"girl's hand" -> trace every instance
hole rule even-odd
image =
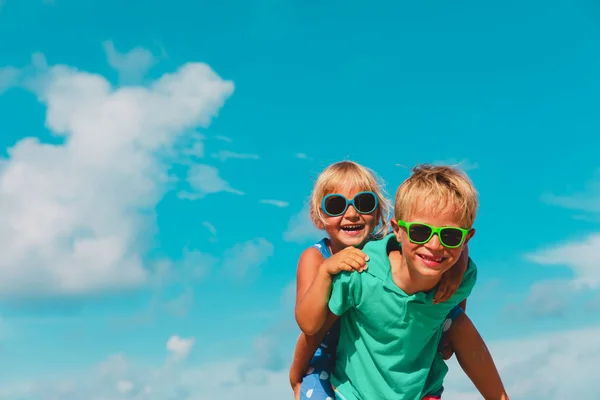
[[[367,261],[369,261],[369,257],[362,251],[354,247],[348,247],[333,255],[322,263],[320,268],[331,275],[336,275],[342,271],[346,271],[350,272],[354,271],[363,272],[367,267]]]
[[[432,303],[437,304],[449,300],[454,294],[460,286],[464,275],[467,269],[469,261],[468,250],[468,246],[465,246],[456,264],[443,274]]]

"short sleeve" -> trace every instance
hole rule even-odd
[[[454,295],[452,296],[454,301],[458,304],[468,297],[471,293],[472,290],[475,285],[477,278],[477,267],[475,263],[469,258],[469,264],[465,273],[462,281],[460,286]]]
[[[357,281],[354,277],[360,274],[356,272],[341,272],[335,276],[333,280],[331,293],[328,305],[331,312],[338,316],[342,316],[346,311],[355,306],[355,298],[354,293],[356,289]]]

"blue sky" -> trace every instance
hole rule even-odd
[[[425,3],[286,0],[195,2],[53,0],[3,0],[0,5],[0,59],[0,217],[0,399],[151,399],[266,398],[289,397],[287,370],[298,330],[292,316],[296,260],[303,249],[321,236],[308,222],[305,206],[315,177],[327,164],[349,158],[378,171],[392,194],[416,162],[457,163],[466,169],[479,191],[481,204],[470,254],[479,266],[479,278],[467,310],[489,344],[513,399],[553,399],[598,394],[587,385],[596,367],[592,355],[600,351],[600,173],[597,107],[600,97],[599,6],[587,1]],[[447,399],[478,398],[454,361],[447,382]]]

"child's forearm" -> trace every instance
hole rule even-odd
[[[293,389],[297,385],[301,383],[304,375],[308,368],[310,363],[311,356],[308,350],[306,336],[304,333],[300,333],[295,347],[293,359],[289,374],[290,383]]]
[[[497,369],[485,343],[470,319],[464,313],[454,321],[449,332],[449,337],[452,347],[455,352],[458,361],[464,371],[473,383],[483,397],[487,400],[509,400],[503,384]]]
[[[324,338],[326,331],[320,331],[318,334],[310,336],[305,335],[304,333],[300,333],[295,347],[294,356],[290,370],[290,383],[293,387],[302,382],[303,377],[310,366],[310,362],[315,352]]]
[[[320,269],[308,290],[296,306],[295,313],[296,320],[301,330],[308,335],[314,335],[322,328],[326,321],[329,313],[328,303],[332,282],[332,276],[324,270]]]

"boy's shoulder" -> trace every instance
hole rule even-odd
[[[369,241],[363,248],[363,252],[369,256],[368,267],[365,272],[369,275],[374,276],[380,280],[386,281],[390,271],[389,253],[395,250],[399,250],[399,245],[394,234],[389,234],[382,238],[383,239]]]
[[[386,257],[390,251],[399,249],[399,245],[393,232],[382,237],[374,239],[369,241],[364,245],[362,250],[369,255],[372,253],[378,256],[382,254]]]

